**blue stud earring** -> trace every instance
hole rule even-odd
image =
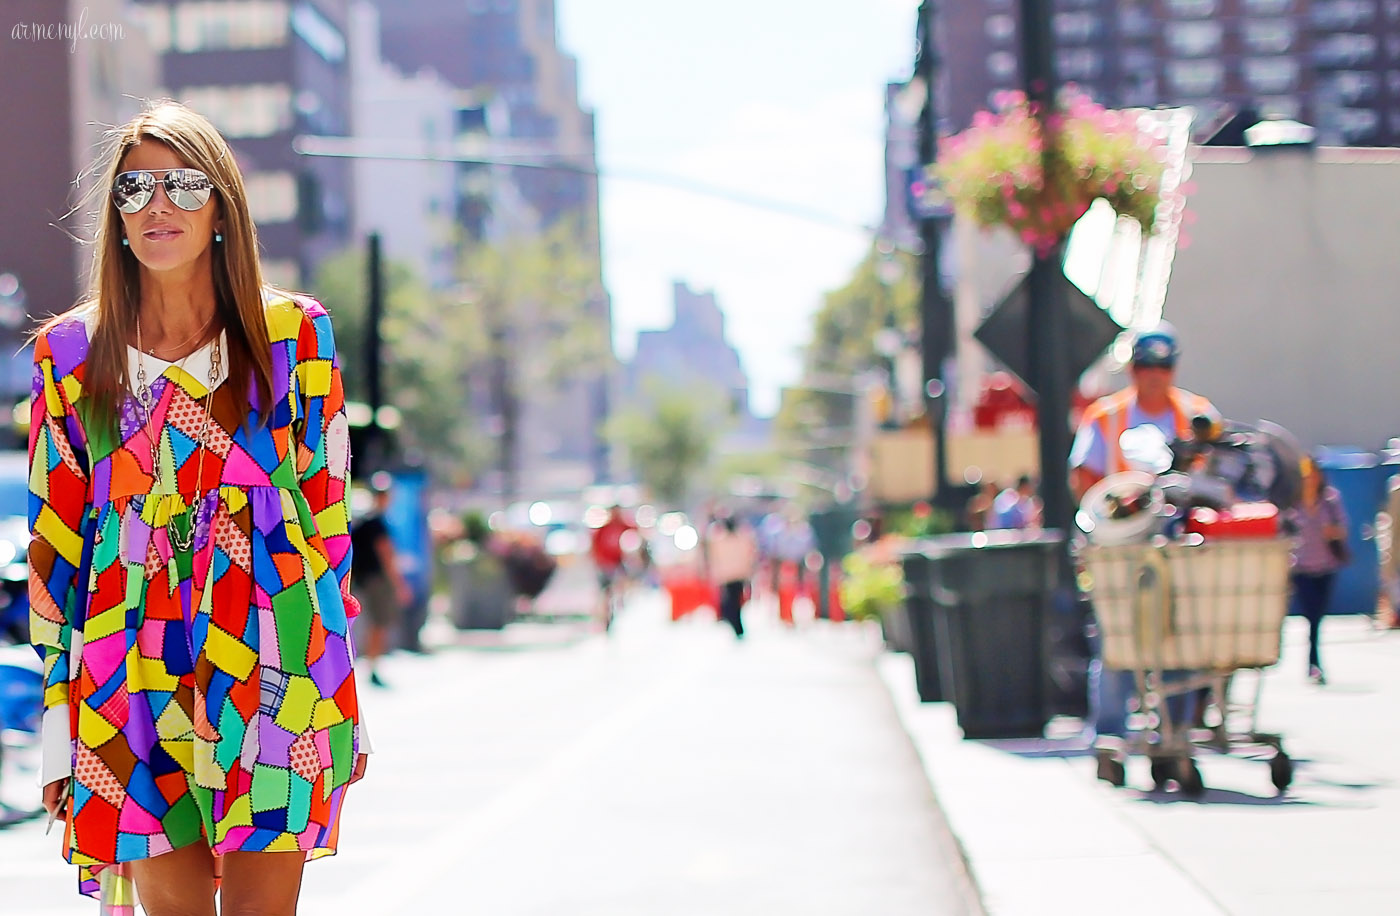
[[[221,233],[216,233],[213,240],[217,243],[222,242],[223,238]]]
[[[129,247],[129,238],[123,237],[121,241],[122,246]]]

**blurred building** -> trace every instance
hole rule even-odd
[[[1296,147],[1269,148],[1211,148],[1199,150],[1191,177],[1196,187],[1187,204],[1197,215],[1190,244],[1176,253],[1164,313],[1181,332],[1183,351],[1179,372],[1182,384],[1211,398],[1226,416],[1246,421],[1269,418],[1295,433],[1305,445],[1345,445],[1376,449],[1400,433],[1400,403],[1393,394],[1400,386],[1400,311],[1395,308],[1396,289],[1400,289],[1400,223],[1394,217],[1394,201],[1400,198],[1400,151]]]
[[[904,250],[914,250],[919,241],[919,229],[910,212],[910,189],[920,167],[918,152],[918,111],[912,111],[907,93],[908,83],[895,82],[887,84],[885,94],[886,135],[885,140],[885,174],[886,202],[878,236]]]
[[[208,117],[233,145],[247,184],[250,207],[264,251],[264,267],[270,282],[305,288],[320,262],[353,243],[352,166],[348,160],[299,156],[292,146],[297,135],[347,136],[351,125],[350,81],[347,34],[347,0],[137,0],[150,42],[161,55],[160,92],[185,103]]]
[[[674,320],[669,328],[639,331],[634,359],[626,366],[624,400],[634,404],[645,402],[654,386],[693,391],[702,397],[713,396],[716,424],[725,430],[719,444],[722,451],[740,452],[761,449],[767,444],[768,424],[754,417],[749,404],[749,381],[736,348],[725,337],[725,319],[713,291],[696,291],[683,281],[673,283]]]
[[[1395,0],[1156,0],[1150,3],[1113,0],[1057,0],[1054,21],[1059,79],[1079,84],[1101,102],[1112,107],[1194,106],[1207,114],[1201,128],[1208,133],[1214,123],[1210,115],[1248,109],[1317,124],[1324,142],[1365,146],[1400,146],[1400,3]],[[1012,0],[961,0],[939,5],[939,29],[949,125],[956,131],[968,125],[975,111],[989,107],[995,92],[1020,87],[1018,4]]]
[[[77,240],[91,238],[93,213],[107,201],[95,187],[101,178],[90,171],[102,149],[105,130],[123,123],[140,110],[140,99],[155,90],[158,60],[122,0],[92,0],[80,5],[41,0],[8,0],[4,5],[6,38],[0,57],[0,123],[6,126],[0,137],[0,193],[5,217],[0,220],[0,272],[18,280],[16,290],[0,292],[11,304],[23,299],[22,310],[0,312],[0,346],[7,359],[21,349],[21,334],[26,330],[23,309],[36,318],[63,312],[87,290],[91,249]],[[16,372],[26,392],[30,372],[27,355],[14,358],[25,365],[6,375],[4,395],[12,394]]]
[[[505,133],[491,136],[491,157],[503,160],[518,158],[527,165],[509,168],[510,179],[543,227],[568,219],[586,254],[597,263],[597,289],[602,290],[596,151],[593,113],[581,106],[578,96],[577,61],[558,46],[554,0],[520,0],[508,3],[471,0],[374,0],[381,17],[383,58],[409,74],[428,66],[456,88],[503,101],[507,112]],[[528,392],[521,404],[518,435],[520,480],[538,487],[541,493],[572,489],[608,477],[608,452],[601,428],[608,413],[609,380],[615,371],[609,358],[607,368],[576,373],[567,382]],[[579,313],[601,340],[612,341],[611,306],[605,291],[580,303]],[[481,170],[465,170],[459,178],[468,184],[482,181]]]

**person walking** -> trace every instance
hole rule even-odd
[[[387,472],[378,472],[371,479],[373,508],[351,526],[353,592],[369,622],[368,638],[365,653],[370,683],[377,687],[387,687],[379,672],[379,661],[389,649],[390,635],[400,624],[403,611],[412,601],[412,591],[401,571],[391,533],[385,518],[392,500],[392,478]]]
[[[316,300],[264,285],[245,185],[232,150],[208,120],[180,104],[151,106],[115,132],[97,225],[92,289],[84,300],[36,332],[29,440],[31,640],[45,655],[42,779],[44,808],[64,821],[63,855],[79,868],[79,890],[102,900],[104,913],[132,913],[138,900],[149,916],[213,916],[217,892],[225,914],[294,915],[305,861],[335,852],[346,787],[364,774],[368,749],[356,695],[350,627],[359,608],[347,589],[352,555],[348,525],[349,438],[340,370],[330,317]]]
[[[1040,501],[1036,494],[1034,481],[1030,475],[1021,475],[1014,488],[1009,487],[997,495],[992,506],[993,524],[988,527],[1003,529],[1024,529],[1040,527],[1041,521]]]
[[[741,527],[731,515],[724,515],[711,524],[707,539],[707,561],[711,581],[720,589],[720,617],[733,628],[737,640],[745,636],[741,617],[745,590],[755,574],[758,554],[755,536],[747,526]]]
[[[593,531],[590,540],[590,554],[595,566],[598,577],[600,593],[599,618],[603,632],[609,632],[621,604],[625,573],[626,545],[630,533],[636,532],[636,525],[628,519],[620,505],[613,505],[604,523]]]
[[[1300,503],[1289,512],[1290,525],[1297,533],[1291,560],[1291,578],[1296,609],[1309,623],[1308,679],[1314,684],[1326,685],[1326,677],[1320,662],[1320,627],[1328,607],[1337,573],[1350,559],[1347,516],[1338,491],[1329,485],[1324,472],[1312,458],[1304,458],[1302,465],[1303,482]]]

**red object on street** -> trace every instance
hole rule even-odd
[[[828,598],[828,604],[829,620],[836,622],[844,622],[846,617],[840,597],[840,578],[838,574],[833,572],[830,579]]]
[[[1277,507],[1270,503],[1239,503],[1227,509],[1217,510],[1198,508],[1192,510],[1186,521],[1185,530],[1208,539],[1253,539],[1278,537],[1280,530],[1280,519]]]
[[[796,564],[792,562],[783,562],[780,567],[778,589],[778,598],[779,620],[787,625],[794,625],[793,604],[798,592],[798,577]]]
[[[671,620],[674,622],[695,611],[705,607],[718,609],[718,590],[710,582],[690,574],[669,576],[665,581],[664,586],[670,599],[671,607]]]

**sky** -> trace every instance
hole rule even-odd
[[[560,45],[578,58],[581,102],[596,112],[605,282],[612,296],[615,347],[620,358],[631,358],[638,330],[665,327],[672,321],[672,280],[715,292],[751,383],[751,406],[762,416],[776,411],[780,387],[798,381],[801,352],[823,292],[843,285],[868,248],[884,207],[884,85],[907,77],[912,67],[917,0],[557,0]],[[833,216],[828,224],[622,177],[640,172],[657,173]]]

